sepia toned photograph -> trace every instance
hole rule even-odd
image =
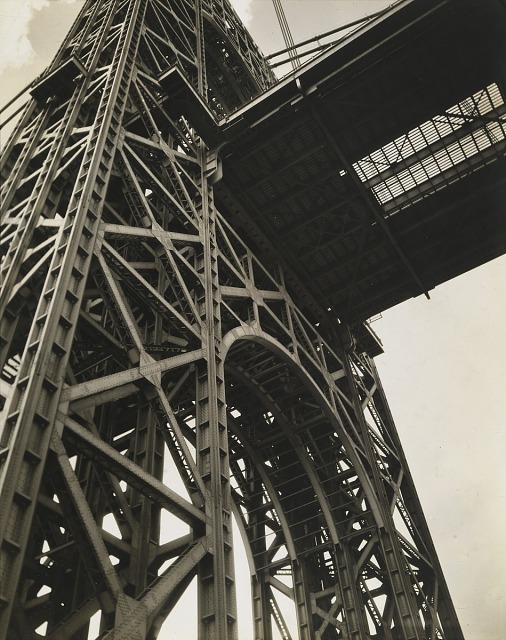
[[[500,640],[506,636],[506,562],[502,548],[506,521],[506,7],[504,0],[0,0],[0,640]]]

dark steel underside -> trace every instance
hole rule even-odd
[[[282,259],[290,267],[291,285],[308,311],[323,307],[353,324],[423,292],[506,252],[506,170],[504,130],[506,7],[500,0],[399,3],[395,8],[306,65],[221,123],[219,135],[223,165],[223,178],[216,188],[218,205],[266,262]],[[378,165],[375,176],[369,181],[360,176],[360,169],[371,163],[369,156],[397,138],[400,149],[406,139],[423,135],[416,128],[441,127],[446,120],[453,128],[420,145],[411,154],[400,150],[398,158]],[[382,199],[371,190],[384,188],[400,175],[398,191]],[[418,179],[405,174],[423,171],[438,160],[442,168]],[[493,92],[495,105],[483,106]],[[303,292],[308,288],[315,299]]]

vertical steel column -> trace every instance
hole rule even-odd
[[[0,461],[0,512],[2,516],[0,530],[1,593],[0,598],[0,638],[5,638],[27,543],[43,470],[49,447],[68,360],[100,219],[120,125],[124,111],[147,0],[137,0],[128,4],[112,63],[79,174],[57,241],[57,245],[20,366],[16,387],[7,411],[7,421],[2,436],[2,455]]]
[[[216,233],[216,213],[214,208],[212,188],[209,183],[208,158],[204,144],[200,143],[201,180],[200,227],[203,251],[199,259],[198,272],[202,276],[203,288],[202,298],[199,302],[203,324],[202,345],[205,352],[204,363],[198,366],[196,409],[197,447],[197,462],[208,493],[205,509],[208,519],[208,530],[212,537],[212,557],[204,560],[199,569],[199,639],[204,640],[234,640],[237,636],[231,520],[231,499],[229,475],[227,423],[226,413],[224,364],[221,353],[221,322]]]
[[[136,597],[148,588],[150,545],[158,542],[160,531],[160,508],[140,492],[132,491],[132,500],[130,506],[137,521],[134,529],[131,544],[134,551],[132,555],[131,572],[132,576],[131,581],[135,586],[135,592],[130,595]],[[146,400],[138,398],[137,424],[135,432],[132,458],[142,469],[161,481],[163,477],[163,450],[161,446],[161,435],[156,417],[153,411]]]
[[[1,332],[5,344],[9,344],[10,323],[14,332],[18,317],[9,310],[9,304],[22,262],[29,247],[39,216],[43,214],[47,198],[54,186],[55,176],[74,128],[79,120],[84,99],[104,45],[115,13],[115,3],[109,0],[108,5],[101,4],[105,12],[87,56],[86,76],[80,84],[74,88],[55,131],[44,162],[31,193],[23,207],[22,220],[18,225],[0,268],[0,275],[2,282],[0,293]],[[2,216],[6,215],[12,200],[19,186],[29,162],[37,152],[51,116],[58,107],[54,100],[50,104],[45,106],[36,117],[35,126],[28,141],[24,144],[20,154],[15,163],[8,172],[2,167],[5,179],[4,190],[0,210]],[[3,345],[0,361],[0,367],[4,366],[7,353]],[[99,7],[98,2],[88,22],[90,23],[96,15]],[[29,113],[35,109],[34,100],[29,108]],[[5,160],[9,157],[6,153]]]

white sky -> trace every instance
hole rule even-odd
[[[504,257],[431,291],[431,302],[419,297],[389,311],[373,326],[383,341],[386,353],[376,359],[460,621],[468,640],[499,640],[506,629],[506,563],[502,547],[506,522],[506,417],[505,369],[506,355],[506,261]],[[0,104],[4,104],[46,67],[83,1],[77,0],[0,0]],[[385,7],[389,3],[382,0],[284,0],[283,5],[296,42]],[[234,5],[249,27],[265,54],[284,47],[270,0],[235,0]],[[174,637],[184,640],[180,629],[164,630],[161,640]]]

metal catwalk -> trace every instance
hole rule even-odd
[[[259,229],[238,233],[231,205],[224,204],[231,187],[219,191],[228,171],[219,154],[225,140],[220,122],[274,85],[276,79],[227,0],[87,0],[50,68],[32,86],[32,99],[18,123],[3,158],[1,327],[3,416],[0,456],[1,581],[0,639],[84,640],[90,636],[90,619],[101,611],[98,638],[154,639],[189,584],[197,581],[198,600],[189,615],[197,616],[199,639],[237,639],[232,520],[238,523],[249,561],[255,639],[291,638],[279,598],[289,599],[299,639],[461,639],[462,634],[372,358],[379,346],[368,329],[357,323],[351,329],[321,305],[284,259],[276,260],[276,243]]]

